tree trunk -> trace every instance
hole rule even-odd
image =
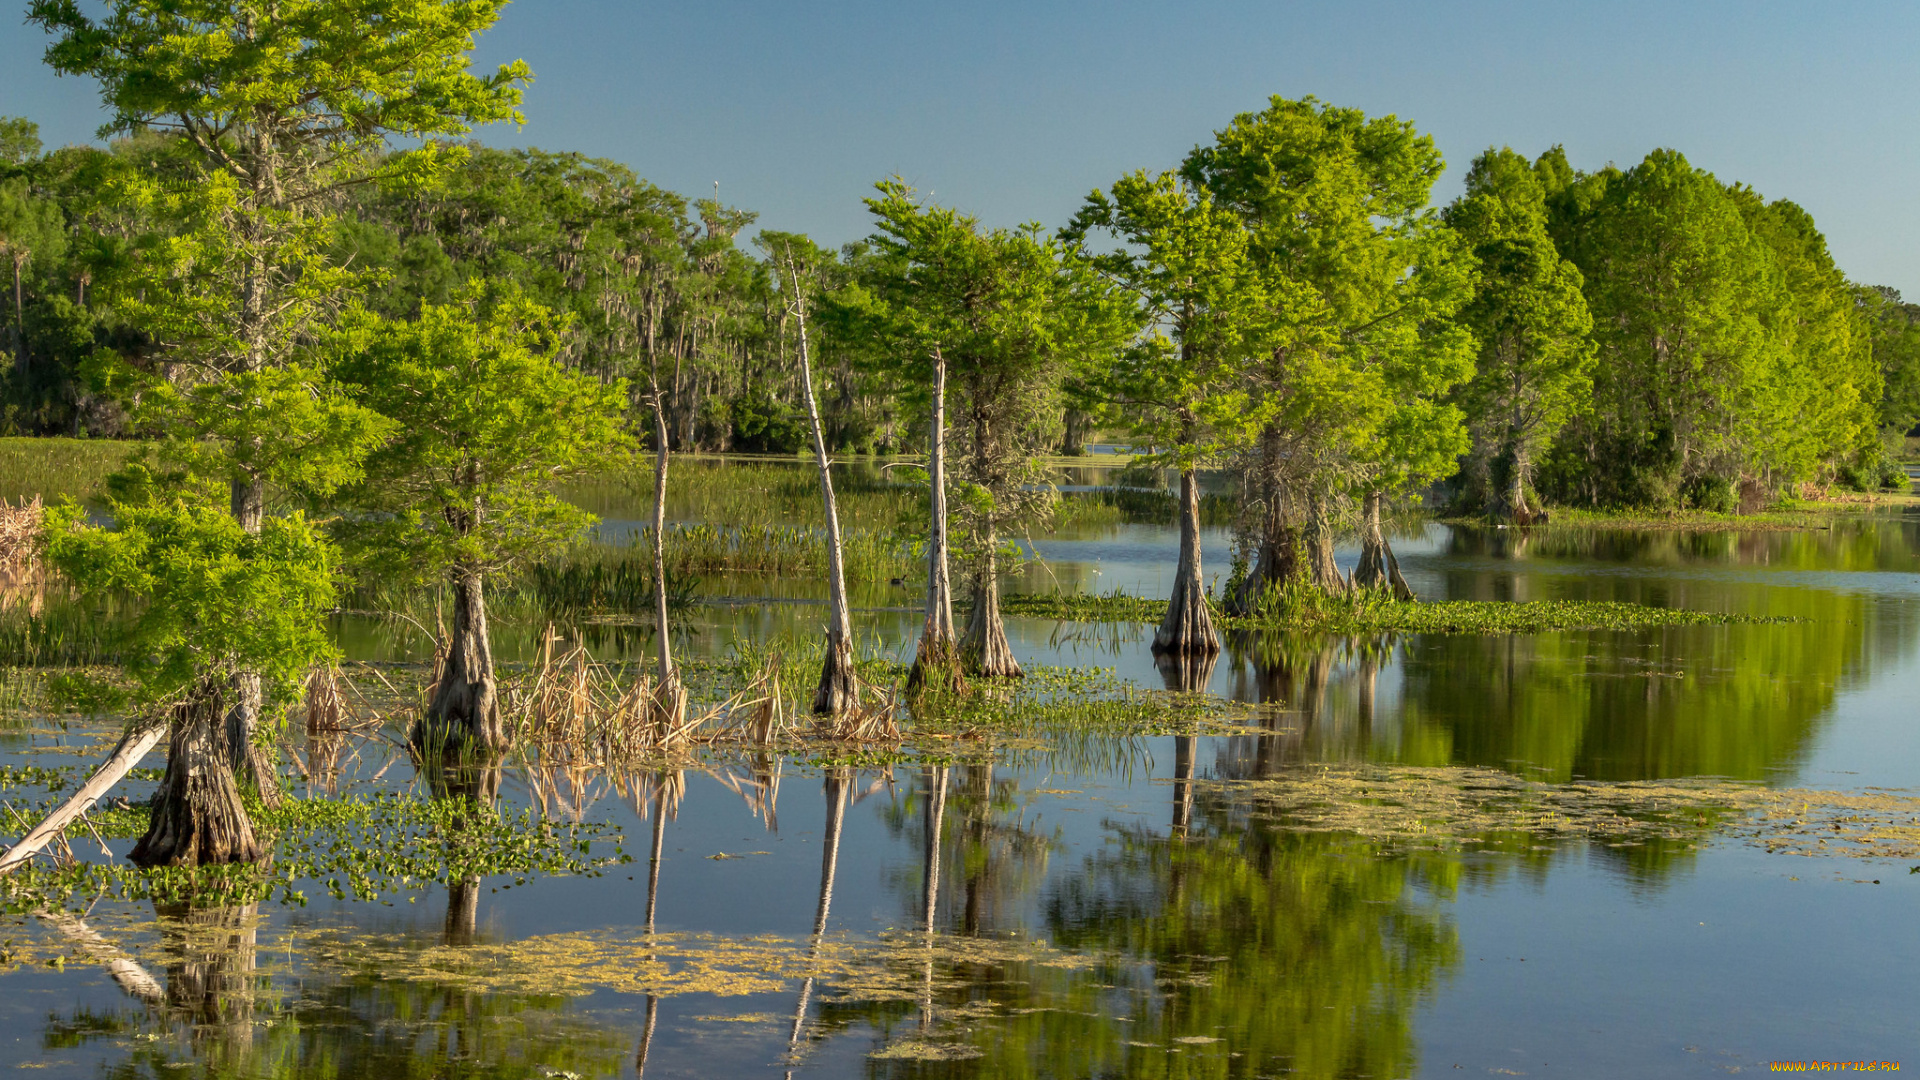
[[[234,675],[230,689],[231,701],[225,720],[224,740],[230,767],[238,783],[252,785],[266,807],[279,805],[281,796],[273,765],[273,751],[256,745],[262,702],[260,678],[257,673],[241,672]],[[264,521],[265,501],[264,482],[257,477],[230,482],[230,513],[248,533],[259,534]]]
[[[946,364],[939,346],[933,350],[934,370],[929,453],[929,475],[931,506],[926,614],[915,660],[906,682],[909,693],[925,689],[959,693],[966,689],[961,670],[952,614],[951,589],[948,562],[948,514],[945,483],[945,400]]]
[[[1381,495],[1376,492],[1368,492],[1363,499],[1362,550],[1361,557],[1352,575],[1352,586],[1357,589],[1385,588],[1387,575],[1384,556],[1385,540],[1381,529],[1379,516]]]
[[[498,691],[485,608],[483,576],[476,571],[456,571],[452,635],[429,705],[411,734],[415,748],[445,751],[457,748],[471,749],[490,757],[506,751],[510,742],[499,711]]]
[[[1024,675],[1011,650],[998,604],[999,599],[996,558],[993,548],[998,539],[989,527],[972,591],[972,603],[966,634],[960,649],[968,674],[988,678],[1018,678]]]
[[[1085,454],[1085,438],[1087,433],[1089,413],[1069,406],[1064,412],[1062,456],[1081,456]]]
[[[1284,490],[1276,483],[1267,490],[1259,544],[1254,565],[1231,596],[1226,599],[1227,613],[1236,617],[1247,617],[1255,614],[1269,591],[1283,586],[1300,573],[1300,530],[1289,521]]]
[[[1254,564],[1231,595],[1223,598],[1228,615],[1244,618],[1257,614],[1267,594],[1295,579],[1301,570],[1300,531],[1293,522],[1283,467],[1283,444],[1278,426],[1270,423],[1261,433],[1253,481],[1263,506]]]
[[[669,730],[676,730],[685,716],[685,693],[672,658],[665,556],[666,498],[670,449],[665,414],[661,399],[656,368],[650,372],[656,447],[654,507],[652,516],[654,589],[657,634],[657,676],[656,701],[660,710],[655,719]]]
[[[846,593],[842,541],[828,455],[812,381],[805,305],[794,266],[789,261],[789,279],[794,291],[804,393],[815,457],[820,478],[828,538],[830,607],[823,664],[812,710],[818,716],[838,716],[858,705],[858,691],[854,676],[849,605]]]
[[[256,734],[262,706],[261,678],[257,673],[243,672],[233,675],[230,686],[232,702],[226,714],[223,734],[230,766],[239,785],[251,784],[265,807],[278,808],[282,798],[275,766],[275,753],[272,748],[258,745]]]
[[[1179,519],[1180,543],[1176,574],[1167,612],[1155,635],[1152,648],[1155,653],[1216,654],[1220,649],[1204,590],[1197,477],[1193,468],[1189,467],[1181,472],[1180,513]]]
[[[1349,582],[1339,569],[1334,557],[1334,541],[1330,507],[1324,493],[1316,493],[1312,496],[1307,539],[1308,577],[1313,585],[1329,595],[1340,595],[1349,591]]]
[[[261,861],[265,853],[257,840],[233,777],[224,736],[225,687],[204,684],[190,701],[174,709],[167,767],[153,804],[148,830],[129,854],[129,860],[142,867],[169,865],[205,865]]]
[[[1528,466],[1524,448],[1516,442],[1512,452],[1507,502],[1513,523],[1523,525],[1532,523],[1532,513],[1526,502],[1526,486]]]
[[[1359,589],[1388,589],[1400,601],[1413,601],[1415,596],[1403,577],[1381,526],[1381,510],[1384,499],[1383,493],[1375,491],[1367,494],[1364,499],[1362,556],[1352,576],[1352,587]]]

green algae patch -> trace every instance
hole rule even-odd
[[[826,999],[840,1001],[918,1001],[930,991],[959,988],[965,982],[954,970],[964,965],[1028,964],[1065,970],[1090,969],[1097,958],[1058,950],[1041,941],[902,934],[863,939],[830,936],[819,939],[593,931],[541,935],[510,942],[436,945],[411,938],[370,936],[349,931],[322,930],[285,943],[298,950],[309,972],[345,977],[367,974],[481,993],[580,995],[597,991],[655,995],[700,994],[728,997],[785,991],[810,978],[827,983]]]
[[[909,1036],[868,1054],[869,1059],[896,1061],[955,1061],[976,1059],[984,1056],[984,1052],[973,1046],[962,1043],[936,1041]]]
[[[1270,612],[1247,618],[1232,618],[1216,611],[1217,623],[1229,629],[1308,630],[1333,633],[1524,634],[1572,630],[1635,630],[1660,627],[1741,624],[1771,624],[1798,621],[1790,618],[1652,607],[1624,602],[1556,600],[1513,602],[1458,600],[1401,603],[1384,596],[1360,595],[1352,598],[1274,605]],[[1165,601],[1125,595],[1085,596],[1057,594],[1010,595],[1002,599],[1003,614],[1081,622],[1158,623],[1165,614]]]
[[[1535,783],[1497,770],[1460,767],[1337,765],[1293,768],[1274,778],[1248,781],[1195,781],[1196,787],[1247,801],[1253,814],[1295,832],[1343,834],[1357,838],[1377,852],[1425,850],[1492,850],[1576,841],[1625,846],[1667,842],[1696,847],[1722,834],[1783,854],[1865,858],[1920,858],[1920,798],[1893,791],[1840,792],[1766,788],[1712,779],[1630,782]]]

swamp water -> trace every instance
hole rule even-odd
[[[1798,618],[1796,623],[1383,640],[1236,635],[1211,671],[1162,673],[1147,650],[1152,628],[1008,619],[1015,652],[1026,665],[1102,669],[1147,689],[1182,681],[1254,707],[1192,735],[1026,739],[905,761],[713,754],[686,769],[611,775],[508,769],[499,780],[503,803],[589,826],[599,874],[503,876],[339,900],[321,882],[301,883],[310,902],[176,913],[107,898],[80,916],[0,919],[0,1067],[76,1076],[574,1077],[605,1076],[1698,1076],[1767,1069],[1769,1060],[1919,1061],[1919,814],[1905,789],[1920,787],[1920,520],[1882,516],[1818,532],[1465,531],[1434,525],[1396,545],[1410,582],[1427,599],[1601,599]],[[1166,593],[1174,531],[1121,524],[1033,540],[1051,566],[1029,568],[1017,588]],[[682,647],[696,657],[819,623],[815,582],[733,577],[702,586],[728,603],[692,609]],[[425,791],[392,741],[371,735],[300,748],[293,793]],[[919,623],[915,589],[870,584],[855,591],[862,643],[905,660]],[[18,727],[0,736],[0,762],[12,768],[91,767],[98,730]],[[356,659],[419,659],[419,642],[392,625],[345,620],[341,638]],[[501,641],[504,658],[531,656],[540,632],[524,626]],[[612,634],[595,651],[645,653],[645,640]],[[1207,534],[1209,573],[1226,570],[1225,535]],[[55,798],[18,781],[4,793],[17,804]]]

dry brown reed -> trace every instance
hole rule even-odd
[[[856,674],[854,678],[858,690],[851,708],[837,715],[816,717],[812,733],[818,737],[838,741],[876,742],[896,742],[901,738],[897,720],[902,705],[895,688],[877,686],[862,679]]]
[[[15,577],[30,576],[38,570],[42,532],[42,499],[37,495],[15,507],[5,499],[0,499],[0,571]]]
[[[846,740],[898,739],[892,716],[896,703],[890,690],[869,693],[869,704],[829,724],[818,724],[802,733],[795,721],[795,704],[781,680],[782,656],[771,654],[753,679],[726,699],[696,710],[689,703],[684,685],[675,677],[664,684],[652,673],[625,676],[625,666],[596,663],[579,640],[563,638],[549,630],[536,667],[502,687],[502,701],[522,752],[545,767],[608,766],[725,742],[763,747],[798,734]]]

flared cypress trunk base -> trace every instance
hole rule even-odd
[[[1331,512],[1323,496],[1315,499],[1306,539],[1306,578],[1314,586],[1329,596],[1342,595],[1349,591],[1351,584],[1339,569],[1334,556],[1334,538]]]
[[[430,694],[428,705],[413,728],[411,739],[416,750],[424,755],[460,753],[489,758],[504,753],[511,744],[499,708],[498,684],[492,660],[482,578],[477,574],[466,574],[455,581],[454,624],[445,657]]]
[[[821,674],[811,711],[817,716],[830,717],[839,716],[857,707],[859,701],[858,686],[855,676],[851,645],[849,640],[837,634],[829,633]]]
[[[985,678],[1021,678],[1024,674],[1010,647],[1006,634],[1004,621],[999,610],[997,584],[990,565],[982,580],[975,581],[972,607],[969,614],[967,627],[960,649],[965,671],[969,675]]]
[[[1367,495],[1363,524],[1363,544],[1361,557],[1352,577],[1352,587],[1358,589],[1382,589],[1391,591],[1396,600],[1413,601],[1416,597],[1400,571],[1397,561],[1384,535],[1380,519],[1382,495],[1375,493]]]
[[[231,703],[226,714],[224,732],[230,762],[236,781],[243,789],[251,787],[266,808],[276,808],[281,804],[282,796],[271,749],[256,745],[255,734],[258,726],[262,702],[260,676],[252,673],[243,673],[233,677],[231,685]]]
[[[220,688],[208,686],[175,711],[166,769],[152,807],[149,827],[128,856],[137,866],[185,865],[189,866],[260,862],[266,853],[257,840],[234,777],[224,732],[225,700]]]
[[[1180,545],[1174,585],[1165,617],[1155,634],[1151,649],[1155,654],[1176,653],[1191,655],[1212,655],[1220,652],[1220,645],[1204,589],[1199,532],[1199,507],[1197,477],[1189,468],[1181,475]]]

